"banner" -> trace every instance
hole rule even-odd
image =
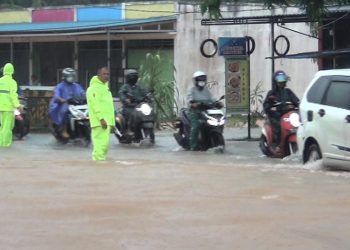
[[[226,113],[228,114],[231,112],[249,112],[249,96],[250,92],[249,83],[249,62],[248,58],[236,59],[238,58],[226,58],[225,67],[225,89],[226,93],[225,97],[226,103]]]

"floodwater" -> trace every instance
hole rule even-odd
[[[57,145],[49,134],[31,134],[23,141],[15,141],[12,149],[0,150],[0,249],[53,250],[72,249],[208,249],[350,249],[350,172],[324,170],[320,162],[309,165],[301,165],[298,156],[282,159],[270,159],[262,156],[255,141],[227,141],[226,153],[222,154],[214,152],[190,152],[181,150],[167,131],[157,134],[157,146],[121,146],[112,137],[108,161],[96,164],[90,160],[90,149],[71,144],[63,146]]]

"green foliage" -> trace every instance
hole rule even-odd
[[[175,116],[177,110],[176,101],[176,97],[175,95],[177,90],[175,81],[164,80],[162,76],[162,72],[164,68],[169,67],[175,70],[173,63],[162,59],[159,53],[153,54],[147,52],[144,62],[140,66],[139,71],[140,81],[143,86],[151,92],[153,93],[153,97],[154,101],[153,105],[156,113],[156,117],[158,126],[159,126],[160,122],[169,121],[173,120]]]
[[[262,82],[260,81],[251,92],[250,95],[250,102],[252,113],[259,113],[263,104],[264,98],[264,94],[265,92],[262,86]]]
[[[268,8],[272,8],[275,6],[285,7],[292,6],[298,7],[304,10],[311,20],[315,21],[319,21],[323,15],[327,13],[327,7],[333,5],[338,6],[343,5],[350,4],[350,0],[261,0],[259,1],[249,1],[250,2],[259,2],[265,4]],[[220,0],[201,0],[200,3],[202,14],[208,12],[210,19],[219,19],[221,16],[220,10],[220,6],[222,2],[247,2],[247,1],[231,0],[226,1]]]
[[[201,6],[201,13],[203,14],[207,12],[208,12],[210,19],[218,19],[222,17],[220,10],[220,8],[221,0],[202,0],[201,3],[200,8]]]

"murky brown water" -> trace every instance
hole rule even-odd
[[[350,215],[350,179],[347,173],[308,170],[276,159],[272,160],[250,156],[258,153],[251,152],[246,156],[233,153],[224,155],[184,152],[162,145],[168,143],[167,138],[160,138],[159,146],[153,149],[124,147],[112,144],[108,163],[94,163],[90,161],[90,150],[69,145],[62,148],[43,142],[45,136],[33,136],[23,142],[16,142],[11,150],[0,150],[0,249],[52,250],[59,249],[247,249],[349,249]],[[252,147],[251,142],[242,142],[240,147]]]

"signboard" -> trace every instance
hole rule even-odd
[[[219,40],[219,55],[224,56],[244,56],[247,54],[246,47],[246,43],[247,39],[244,37],[240,37],[236,38],[232,37],[220,37]]]
[[[245,58],[226,58],[225,69],[225,73],[226,109],[226,113],[235,112],[239,112],[244,111],[249,112],[249,97],[250,92],[249,83],[249,62],[248,58],[244,57]]]

